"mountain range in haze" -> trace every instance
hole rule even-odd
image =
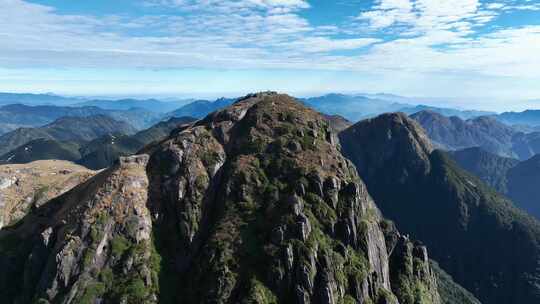
[[[62,105],[71,101],[69,106],[11,104],[0,107],[0,132],[7,133],[4,137],[4,145],[0,150],[4,162],[26,162],[39,159],[47,159],[55,155],[60,159],[71,160],[82,160],[86,154],[92,161],[84,162],[94,170],[110,165],[116,157],[136,152],[135,146],[140,147],[149,141],[136,139],[121,128],[116,130],[108,129],[100,136],[80,140],[76,142],[52,137],[41,130],[46,125],[55,123],[58,118],[70,117],[73,124],[64,128],[76,128],[77,117],[108,116],[116,121],[128,123],[138,131],[144,130],[175,117],[187,117],[202,118],[212,112],[226,107],[234,103],[237,99],[220,98],[214,101],[202,100],[167,101],[126,99],[118,100],[83,100],[52,95],[12,94],[0,94],[0,101],[16,100],[30,104],[51,103],[57,98]],[[404,112],[420,122],[437,148],[452,151],[473,147],[480,147],[498,155],[524,160],[530,158],[540,151],[540,133],[537,129],[540,122],[540,112],[533,110],[516,113],[511,112],[499,114],[489,112],[430,107],[425,105],[414,105],[412,100],[408,98],[389,94],[359,94],[354,95],[330,94],[299,100],[305,104],[327,115],[328,119],[339,129],[343,129],[356,121],[388,112]],[[40,153],[28,153],[29,147],[35,147]],[[173,107],[188,102],[176,109]]]
[[[138,108],[160,113],[172,111],[192,101],[191,99],[171,100],[166,101],[154,99],[96,99],[81,97],[67,97],[54,94],[5,93],[0,93],[0,105],[19,104],[34,106],[53,105],[60,106],[83,107],[90,106],[110,110],[128,110],[134,108]]]
[[[460,286],[441,268],[437,272],[432,270],[427,247],[404,235],[382,215],[350,161],[341,154],[337,137],[324,117],[287,96],[273,93],[263,93],[248,96],[227,107],[175,132],[162,141],[145,147],[135,156],[122,158],[114,165],[64,194],[32,210],[16,224],[0,229],[0,299],[4,302],[55,302],[70,296],[72,302],[151,303],[174,302],[179,299],[186,303],[353,303],[441,303],[451,298],[466,299],[461,303],[477,303],[475,297]],[[443,278],[445,289],[438,289],[439,274]]]
[[[15,163],[26,163],[39,160],[55,159],[73,161],[92,169],[101,169],[112,165],[119,157],[133,154],[146,145],[152,142],[168,136],[171,131],[182,125],[196,120],[188,117],[170,119],[159,123],[147,129],[138,132],[129,124],[114,120],[106,116],[100,115],[85,117],[69,117],[61,118],[46,126],[35,128],[21,128],[0,136],[0,164]]]
[[[75,302],[162,303],[181,299],[186,303],[217,302],[244,303],[297,303],[510,304],[537,303],[540,299],[540,270],[537,266],[540,255],[540,223],[490,186],[513,191],[512,175],[488,179],[491,172],[511,171],[523,164],[534,173],[538,166],[515,160],[477,154],[476,150],[449,153],[435,149],[431,133],[404,113],[384,114],[352,124],[337,115],[322,115],[289,96],[267,92],[249,95],[192,123],[179,127],[172,120],[160,126],[174,129],[162,138],[136,151],[137,155],[122,158],[90,179],[57,198],[29,209],[24,217],[0,231],[0,300],[7,303],[54,302],[69,297]],[[105,147],[118,139],[115,134],[95,139],[95,148]],[[468,123],[481,130],[496,121],[493,117]],[[168,133],[160,129],[155,136],[153,131],[131,135],[152,139]],[[4,187],[15,187],[16,183],[7,179]],[[473,139],[493,134],[476,132]],[[466,170],[467,164],[481,164]]]
[[[445,150],[457,150],[474,147],[481,147],[485,150],[501,156],[515,158],[523,160],[530,158],[540,152],[540,132],[536,131],[528,132],[523,132],[521,127],[517,128],[503,123],[499,120],[498,116],[482,116],[466,120],[463,120],[457,116],[448,117],[432,111],[423,111],[413,114],[411,117],[419,122],[438,148]]]

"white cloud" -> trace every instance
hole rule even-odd
[[[467,75],[471,77],[512,77],[516,79],[540,79],[540,28],[536,26],[490,29],[487,34],[477,34],[477,30],[492,21],[516,3],[498,1],[491,5],[474,0],[380,0],[373,8],[360,14],[358,27],[345,28],[338,23],[316,27],[299,13],[310,7],[306,0],[248,0],[228,1],[206,0],[146,0],[145,5],[166,5],[171,11],[180,10],[181,14],[138,16],[106,16],[102,17],[60,14],[51,7],[33,4],[20,0],[0,0],[0,67],[23,68],[27,67],[84,68],[150,68],[155,69],[198,68],[248,69],[252,68],[341,70],[381,75],[390,79],[398,75]],[[392,39],[383,34],[388,31],[392,33]],[[338,38],[340,33],[347,31],[348,35]],[[367,29],[352,31],[368,24]]]
[[[0,57],[8,58],[2,66],[43,66],[112,67],[121,66],[161,68],[203,67],[246,68],[262,66],[285,67],[291,62],[300,63],[310,54],[365,47],[377,39],[338,39],[329,37],[339,29],[331,26],[312,27],[307,20],[292,12],[293,10],[309,8],[307,2],[300,0],[182,1],[153,2],[153,5],[173,5],[182,10],[192,10],[189,14],[175,15],[146,16],[135,18],[128,18],[124,16],[93,17],[87,16],[61,15],[50,7],[32,4],[19,0],[0,0],[0,38],[5,44],[0,50]]]
[[[378,4],[372,10],[361,13],[358,17],[359,20],[363,20],[368,22],[372,28],[380,29],[389,27],[398,24],[407,26],[409,30],[423,32],[435,29],[449,29],[454,27],[454,22],[463,25],[464,20],[469,22],[471,26],[475,24],[482,24],[490,20],[491,12],[480,10],[480,4],[479,0],[379,0]]]
[[[175,7],[187,10],[208,10],[226,12],[238,12],[247,11],[251,9],[263,9],[275,13],[286,13],[302,9],[309,8],[309,4],[304,0],[230,0],[226,1],[218,0],[145,0],[144,4],[148,6],[164,6]]]

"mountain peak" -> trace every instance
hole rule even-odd
[[[376,170],[380,167],[385,166],[385,162],[392,161],[405,162],[407,165],[399,170],[404,170],[398,175],[406,176],[413,174],[425,174],[430,170],[429,161],[429,155],[434,149],[427,135],[420,125],[405,114],[401,113],[391,113],[387,114],[383,114],[375,118],[365,120],[358,123],[340,133],[340,137],[345,153],[353,157],[359,171],[371,176],[371,170]],[[369,143],[370,149],[358,146]],[[355,151],[362,151],[362,153],[355,153]]]
[[[399,229],[426,244],[430,250],[430,255],[461,284],[472,292],[484,303],[506,304],[511,303],[536,303],[540,301],[540,294],[538,284],[540,280],[540,270],[537,266],[540,255],[540,223],[515,207],[511,202],[488,187],[480,180],[459,167],[442,151],[433,149],[425,133],[419,125],[402,114],[389,114],[361,122],[341,132],[340,137],[344,153],[357,167],[361,177],[366,183],[368,191],[374,198],[384,215],[395,221]],[[506,261],[519,261],[510,267]]]
[[[56,302],[69,296],[73,302],[150,303],[165,303],[180,299],[187,303],[316,303],[326,304],[348,302],[397,303],[440,303],[435,277],[430,269],[425,248],[400,235],[392,225],[384,220],[351,162],[341,154],[328,122],[319,114],[286,95],[271,93],[261,93],[247,96],[191,125],[180,128],[165,140],[145,148],[142,156],[124,158],[86,183],[32,212],[21,223],[0,233],[0,259],[0,298],[6,302],[24,302],[28,299]]]

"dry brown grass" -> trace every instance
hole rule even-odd
[[[39,206],[47,201],[64,193],[98,173],[68,161],[52,160],[44,160],[25,164],[13,164],[0,166],[0,227],[14,223],[25,215],[31,208]]]

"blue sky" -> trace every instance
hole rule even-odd
[[[299,95],[313,95],[328,92],[385,92],[410,96],[453,97],[462,100],[461,106],[498,110],[525,106],[525,100],[540,98],[540,2],[531,0],[210,0],[103,0],[83,1],[61,0],[0,0],[0,91],[23,92],[50,92],[73,95],[147,95],[188,97],[234,95],[269,89]],[[535,102],[528,101],[526,107],[538,107]]]

